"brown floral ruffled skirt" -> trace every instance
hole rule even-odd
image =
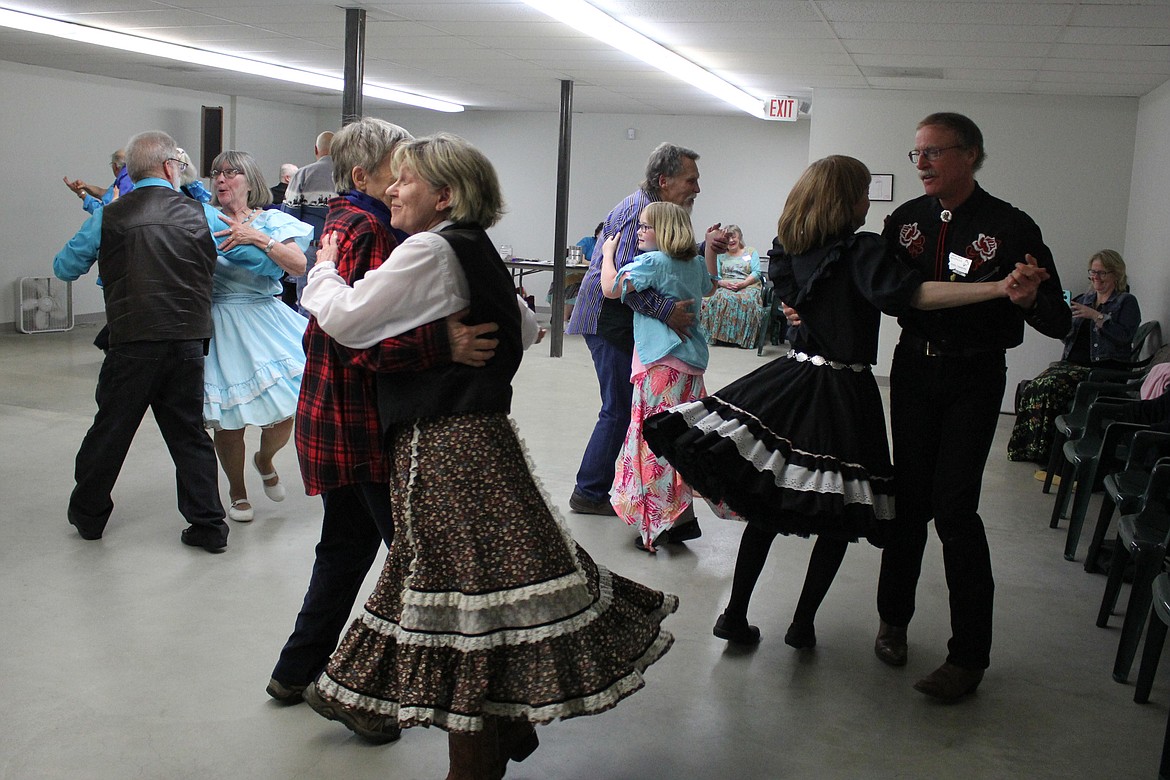
[[[668,650],[674,639],[660,624],[677,607],[678,599],[616,575],[596,563],[572,539],[533,476],[517,434],[505,414],[456,416],[418,421],[399,430],[393,440],[395,539],[375,590],[316,684],[322,697],[358,711],[396,717],[400,726],[433,725],[456,733],[481,731],[484,715],[540,722],[605,711],[644,685],[642,673]]]

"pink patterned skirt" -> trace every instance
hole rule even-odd
[[[645,418],[686,402],[697,400],[705,395],[703,375],[686,373],[670,365],[655,364],[633,377],[634,391],[630,425],[618,459],[611,501],[619,517],[638,529],[645,545],[651,545],[662,531],[667,530],[692,503],[693,492],[668,462],[654,454],[644,439],[642,433]]]

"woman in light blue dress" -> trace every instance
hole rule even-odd
[[[255,517],[244,480],[245,460],[244,429],[249,425],[261,427],[260,447],[250,460],[262,479],[265,494],[273,501],[283,501],[286,491],[273,465],[273,457],[290,439],[305,360],[302,343],[306,320],[280,301],[280,278],[287,272],[296,276],[305,273],[305,252],[313,235],[313,228],[283,212],[263,209],[271,202],[271,193],[253,157],[244,151],[225,151],[214,160],[211,175],[213,202],[223,213],[223,229],[215,233],[221,252],[244,245],[267,257],[259,274],[231,264],[220,256],[213,279],[212,310],[214,333],[205,362],[204,391],[204,420],[213,431],[215,448],[229,485],[229,518],[245,523]]]
[[[734,344],[746,349],[755,346],[763,313],[762,301],[763,277],[759,255],[755,250],[744,245],[742,231],[737,225],[727,225],[724,229],[728,236],[728,253],[718,255],[717,274],[721,277],[715,293],[703,301],[699,321],[708,334],[711,344]]]

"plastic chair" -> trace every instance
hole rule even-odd
[[[1170,465],[1160,464],[1153,469],[1148,487],[1143,496],[1141,509],[1136,513],[1122,516],[1118,524],[1118,534],[1110,569],[1096,624],[1107,628],[1109,619],[1116,606],[1126,566],[1132,560],[1134,564],[1134,577],[1122,627],[1112,677],[1117,682],[1126,683],[1150,609],[1153,582],[1162,569],[1166,554],[1170,531]]]
[[[1152,604],[1145,645],[1141,659],[1134,697],[1136,703],[1148,703],[1167,632],[1167,626],[1170,622],[1170,576],[1163,572],[1155,578],[1152,587]],[[1164,757],[1163,761],[1164,767],[1167,761]]]
[[[1162,345],[1162,338],[1160,322],[1156,320],[1150,320],[1140,324],[1132,342],[1133,348],[1129,361],[1136,366],[1143,366],[1150,363],[1155,353]]]
[[[1050,492],[1054,475],[1061,473],[1065,467],[1064,446],[1068,442],[1077,440],[1083,435],[1090,405],[1099,398],[1109,398],[1130,400],[1138,397],[1141,384],[1141,378],[1132,378],[1128,381],[1116,382],[1094,381],[1090,378],[1078,384],[1070,411],[1055,418],[1050,457],[1042,490],[1046,494]],[[1061,514],[1065,510],[1061,504]]]
[[[1145,648],[1143,652],[1134,697],[1135,703],[1148,703],[1150,693],[1167,632],[1167,625],[1170,621],[1170,576],[1164,573],[1155,578],[1152,588],[1152,603],[1150,624],[1147,633]],[[1159,778],[1170,778],[1170,717],[1168,717],[1159,769]]]
[[[774,345],[780,344],[787,329],[788,324],[781,307],[783,303],[775,297],[772,282],[768,281],[763,288],[762,297],[763,315],[757,337],[757,354],[762,357],[765,344],[769,342]]]
[[[1114,510],[1123,515],[1136,512],[1140,506],[1140,500],[1148,484],[1153,466],[1162,459],[1170,459],[1170,433],[1148,430],[1136,432],[1131,443],[1125,469],[1104,476],[1103,483],[1104,495],[1087,553],[1084,567],[1086,572],[1099,572],[1097,562]]]
[[[1084,433],[1079,440],[1066,442],[1063,447],[1065,462],[1049,527],[1057,528],[1075,484],[1075,496],[1069,516],[1069,524],[1064,554],[1065,560],[1074,561],[1080,534],[1093,490],[1101,476],[1118,470],[1124,463],[1132,433],[1149,427],[1141,424],[1113,422],[1121,409],[1132,402],[1127,399],[1112,399],[1098,398],[1090,407]]]

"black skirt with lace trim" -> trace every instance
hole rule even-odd
[[[893,471],[889,454],[884,411],[877,385],[868,367],[860,371],[782,357],[737,380],[712,395],[651,417],[644,423],[644,437],[655,453],[669,461],[689,484],[711,502],[725,504],[744,519],[778,533],[806,536],[817,534],[852,541],[863,538],[881,547],[887,525],[893,518]]]

